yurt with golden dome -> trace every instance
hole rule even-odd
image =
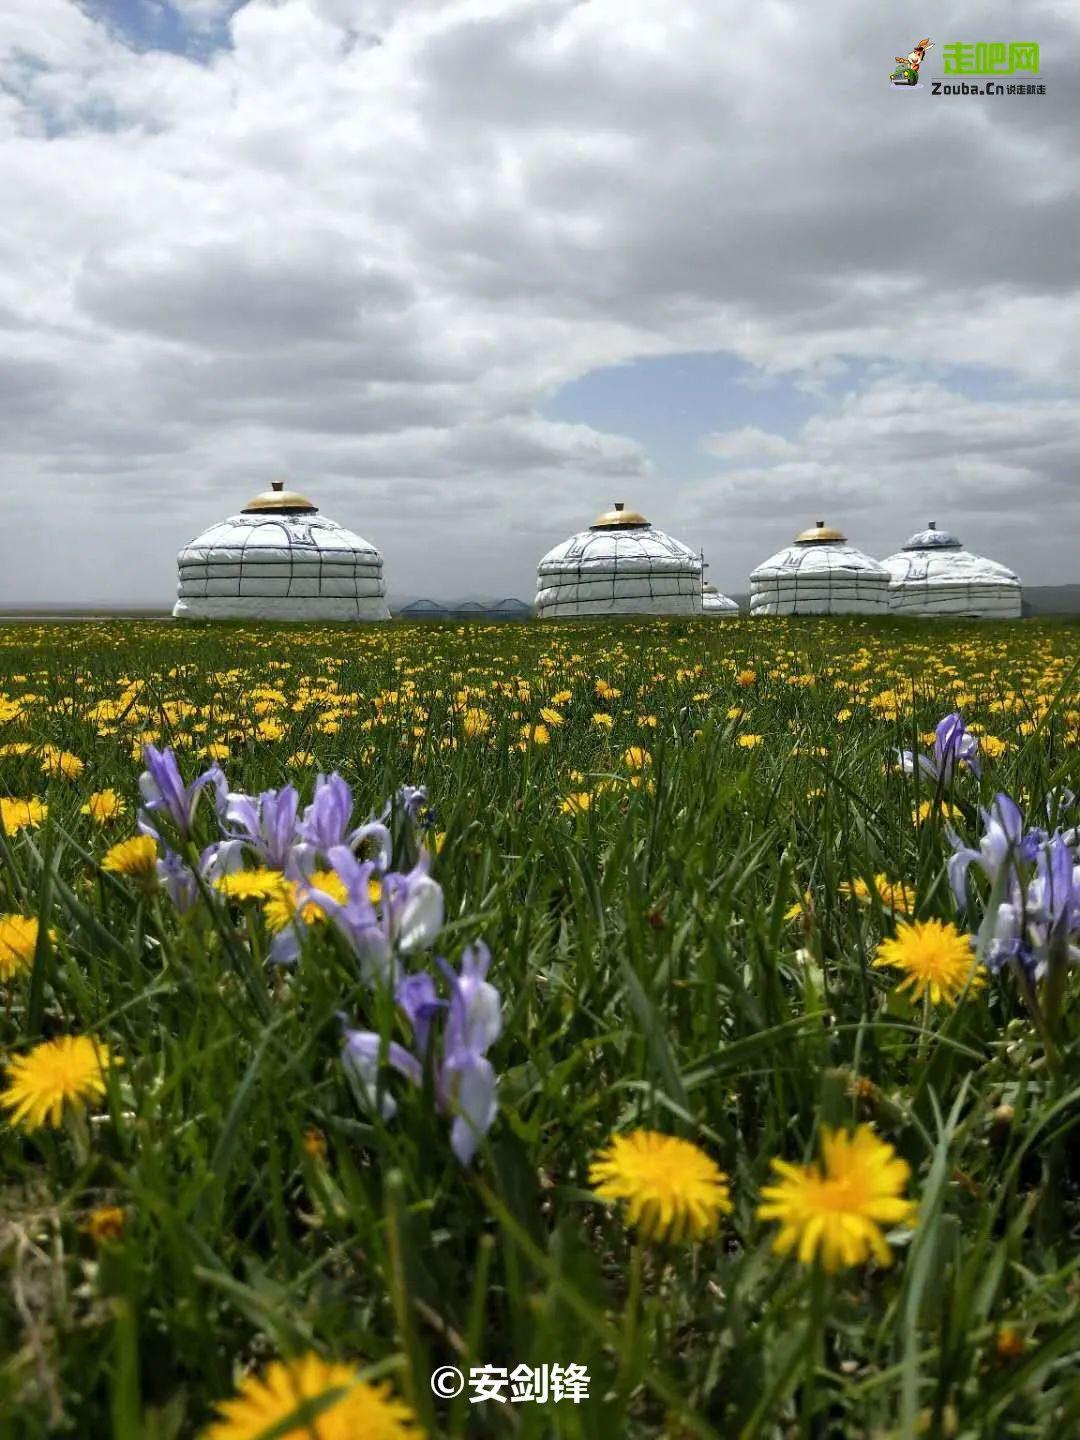
[[[209,528],[179,551],[177,599],[172,615],[184,619],[375,621],[388,620],[381,554],[366,540],[322,514],[311,500],[277,482],[250,500],[242,511]]]
[[[692,550],[651,524],[645,516],[617,501],[611,510],[601,513],[589,528],[576,533],[549,551],[538,563],[535,609],[539,619],[649,615],[666,616],[702,614],[702,559]]]
[[[1022,615],[1022,584],[1016,573],[999,563],[966,550],[960,540],[931,521],[927,529],[911,536],[901,550],[881,561],[890,576],[889,600],[893,613],[920,617],[947,616],[1012,619]]]
[[[704,616],[716,619],[728,619],[738,617],[740,611],[738,603],[718,590],[716,586],[710,582],[703,583],[702,608]]]
[[[882,565],[849,543],[845,534],[819,520],[816,525],[800,533],[789,546],[767,559],[750,574],[750,614],[756,615],[886,614],[889,610],[889,575]]]

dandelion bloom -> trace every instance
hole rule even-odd
[[[587,812],[591,808],[592,796],[589,792],[575,792],[567,795],[562,801],[560,807],[561,813],[568,813],[579,814]]]
[[[626,1221],[638,1228],[642,1238],[677,1241],[703,1239],[715,1231],[721,1215],[732,1210],[727,1177],[700,1148],[688,1141],[657,1132],[637,1130],[625,1135],[616,1135],[590,1168],[589,1177],[596,1193],[601,1199],[627,1202]]]
[[[932,919],[899,925],[895,937],[882,941],[872,964],[877,968],[895,968],[905,971],[906,978],[897,986],[900,991],[910,988],[913,1000],[918,1000],[928,993],[932,1004],[945,1003],[955,1005],[969,983],[974,990],[984,983],[982,974],[974,968],[975,962],[969,936],[951,924]]]
[[[648,750],[640,746],[630,746],[624,754],[623,759],[628,768],[639,771],[652,763],[652,758]]]
[[[296,1359],[272,1362],[261,1376],[246,1376],[241,1380],[236,1397],[218,1404],[218,1418],[204,1433],[203,1440],[256,1440],[270,1432],[284,1440],[297,1436],[297,1440],[420,1440],[423,1433],[410,1407],[395,1397],[388,1382],[374,1384],[359,1380],[352,1365],[329,1362],[311,1353]],[[340,1392],[313,1415],[305,1408],[309,1403],[324,1399],[333,1392]]]
[[[46,1124],[54,1128],[61,1125],[65,1104],[81,1112],[88,1102],[98,1102],[106,1093],[105,1069],[120,1062],[111,1057],[108,1047],[87,1036],[63,1036],[37,1045],[27,1054],[8,1061],[8,1085],[0,1095],[0,1104],[11,1113],[10,1122],[32,1131]]]
[[[285,881],[282,877],[276,886],[267,893],[264,914],[268,928],[274,933],[278,933],[297,920],[307,925],[324,921],[326,917],[325,911],[310,897],[310,890],[317,890],[343,906],[350,900],[347,888],[341,877],[334,870],[316,870],[307,882]],[[377,904],[381,896],[381,884],[376,876],[370,876],[368,884],[368,894],[372,904]]]
[[[862,1264],[873,1255],[881,1265],[888,1266],[893,1258],[880,1225],[914,1224],[917,1206],[902,1195],[911,1174],[908,1164],[866,1124],[852,1132],[822,1129],[822,1163],[798,1166],[775,1158],[772,1162],[778,1182],[763,1189],[757,1218],[781,1223],[773,1248],[781,1255],[795,1250],[801,1264],[811,1264],[819,1253],[825,1270],[831,1273],[845,1267]]]
[[[8,980],[21,970],[29,969],[33,961],[39,935],[39,922],[37,918],[13,914],[1,914],[0,919],[0,980]]]
[[[897,914],[910,914],[915,904],[915,897],[913,891],[901,881],[893,881],[884,873],[879,873],[874,876],[872,886],[860,877],[851,882],[841,882],[838,888],[840,893],[851,896],[863,902],[869,901],[872,893],[876,893],[883,906]]]
[[[115,1206],[97,1207],[91,1212],[83,1228],[96,1245],[118,1241],[122,1236],[126,1217],[123,1209]]]
[[[756,682],[757,676],[756,671],[750,668],[739,671],[735,678],[738,684],[742,687],[747,687],[751,686]]]
[[[102,858],[101,867],[104,871],[144,880],[156,876],[157,844],[153,836],[139,835],[113,845]]]
[[[215,888],[230,899],[241,901],[252,899],[263,899],[276,895],[286,883],[283,873],[278,870],[263,868],[249,871],[240,870],[220,876],[215,883]]]
[[[126,803],[112,787],[90,793],[86,802],[80,809],[80,813],[87,815],[97,824],[105,824],[124,814],[126,810]]]
[[[463,729],[466,736],[471,738],[484,735],[490,730],[492,722],[490,714],[481,708],[475,707],[469,707],[465,712],[463,718]]]
[[[541,723],[528,722],[521,727],[521,734],[523,741],[530,742],[539,745],[545,745],[550,743],[550,732],[547,726]]]
[[[750,749],[755,748],[763,742],[763,738],[760,734],[746,733],[738,735],[737,743],[741,748]]]
[[[594,712],[591,717],[592,724],[597,728],[602,729],[612,729],[614,722],[614,718],[610,713],[604,712]]]
[[[42,752],[42,769],[45,774],[53,778],[76,779],[82,774],[85,768],[85,763],[79,756],[52,746],[45,746]]]
[[[26,799],[10,799],[0,797],[0,819],[4,832],[10,834],[19,829],[35,827],[43,821],[47,813],[47,808],[43,802],[34,798]]]
[[[549,706],[545,706],[540,708],[540,715],[542,720],[550,727],[559,727],[565,723],[565,718],[561,712]]]

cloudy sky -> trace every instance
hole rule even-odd
[[[530,595],[537,556],[619,498],[704,552],[720,588],[742,591],[751,566],[821,516],[881,556],[932,518],[1038,583],[1080,581],[1080,160],[1080,7],[1072,0],[936,2],[915,10],[846,0],[407,0],[3,0],[0,32],[0,602],[171,603],[176,549],[280,475],[383,550],[392,596]],[[949,41],[1038,41],[1046,96],[932,97]],[[916,91],[887,84],[894,58],[927,34],[935,41]]]

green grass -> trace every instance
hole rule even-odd
[[[56,1033],[94,1033],[124,1058],[102,1110],[80,1127],[27,1134],[0,1123],[0,1440],[51,1435],[149,1440],[198,1435],[242,1371],[275,1355],[317,1350],[389,1376],[437,1437],[1036,1437],[1080,1431],[1079,1048],[1075,990],[1050,1057],[1007,975],[953,1009],[912,1007],[871,959],[895,917],[841,888],[883,872],[913,889],[917,917],[955,920],[941,818],[914,823],[915,787],[891,763],[953,708],[1005,744],[983,775],[957,780],[955,826],[975,838],[975,805],[1006,789],[1034,814],[1047,792],[1080,785],[1080,625],[878,624],[839,620],[330,630],[126,623],[0,629],[0,795],[47,800],[47,822],[0,839],[0,911],[42,917],[33,967],[4,983],[0,1038],[9,1057]],[[376,1028],[394,1020],[328,927],[318,927],[294,973],[272,972],[258,907],[200,903],[188,918],[97,865],[108,845],[134,832],[140,737],[175,745],[187,779],[206,766],[205,745],[227,746],[231,787],[249,792],[294,781],[307,799],[317,770],[339,769],[354,787],[361,820],[405,782],[426,784],[442,843],[433,870],[447,897],[444,956],[483,936],[503,1000],[504,1032],[490,1054],[500,1078],[500,1116],[469,1172],[461,1170],[423,1092],[400,1090],[398,1116],[385,1123],[359,1107],[340,1066],[340,1011]],[[920,1223],[894,1240],[895,1264],[823,1278],[771,1252],[772,1229],[754,1218],[772,1158],[810,1159],[822,1125],[870,1121],[911,1165]],[[734,1210],[712,1242],[645,1249],[637,1324],[625,1323],[634,1236],[588,1190],[588,1163],[615,1130],[654,1127],[695,1140],[730,1175]],[[592,1393],[582,1405],[450,1405],[432,1397],[427,1378],[437,1365],[586,1364]],[[122,820],[99,827],[79,811],[88,793],[108,786],[127,800]],[[99,1205],[125,1208],[123,1239],[98,1248],[82,1227]],[[46,743],[85,762],[73,779],[42,773]],[[548,745],[515,746],[564,690]],[[629,786],[628,747],[646,747],[645,784]],[[460,712],[471,705],[491,724],[467,738]],[[1020,1354],[998,1353],[1004,1327],[1021,1336]],[[793,922],[784,915],[807,889],[813,909]],[[563,813],[570,794],[591,795],[586,813]],[[304,1146],[312,1128],[327,1139],[324,1160]],[[622,693],[600,700],[597,679]]]

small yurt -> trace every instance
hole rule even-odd
[[[740,613],[738,603],[720,592],[714,584],[707,582],[703,586],[702,606],[703,614],[708,617],[721,619],[737,617]]]
[[[644,516],[618,502],[587,529],[577,533],[548,552],[538,564],[535,610],[539,619],[626,615],[700,615],[702,611],[702,560],[693,551],[651,524]]]
[[[312,501],[274,481],[271,489],[254,496],[243,510],[208,529],[178,552],[178,598],[173,610],[174,617],[192,619],[242,618],[247,619],[353,621],[388,620],[381,555],[369,542],[320,513]]]
[[[850,544],[842,532],[821,522],[798,535],[793,543],[758,566],[750,576],[750,613],[756,615],[840,614],[883,614],[889,611],[889,574],[879,563]]]
[[[960,616],[984,618],[1019,618],[1022,612],[1022,586],[1019,577],[1005,566],[964,549],[960,540],[930,521],[929,528],[910,537],[901,550],[881,561],[890,576],[889,601],[893,613],[917,616]]]

